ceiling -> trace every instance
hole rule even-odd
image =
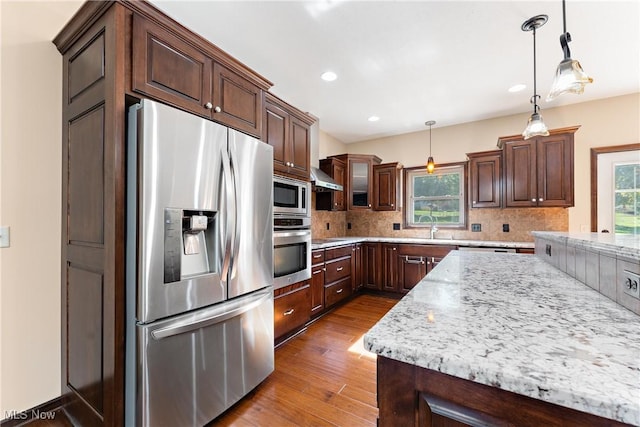
[[[572,34],[571,53],[595,81],[580,95],[566,94],[551,102],[544,100],[550,88],[556,68],[563,56],[558,37],[562,32],[562,1],[348,1],[344,0],[298,1],[183,1],[150,0],[154,5],[179,22],[208,39],[222,49],[274,83],[271,91],[293,105],[318,117],[321,129],[343,142],[348,143],[427,129],[424,121],[436,120],[434,128],[530,111],[529,100],[533,92],[533,36],[520,29],[522,22],[535,15],[548,14],[549,22],[537,30],[537,83],[541,110],[563,105],[636,92],[640,92],[640,1],[588,1],[567,0],[567,30]],[[330,69],[339,76],[333,83],[321,80],[319,76]],[[507,88],[519,83],[528,85],[522,92],[510,93]],[[373,115],[381,118],[376,123],[366,120]]]

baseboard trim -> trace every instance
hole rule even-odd
[[[5,427],[16,427],[23,426],[35,420],[53,420],[60,415],[56,412],[63,407],[64,401],[63,395],[32,408],[19,412],[13,412],[1,414],[2,416],[7,417],[0,421],[0,426]]]

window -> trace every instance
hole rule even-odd
[[[640,235],[640,163],[614,164],[614,202],[613,207],[614,227],[615,233]]]
[[[441,165],[437,167],[433,174],[428,174],[424,167],[405,169],[405,187],[406,227],[431,227],[432,223],[439,227],[466,228],[465,164],[456,163],[456,164]]]

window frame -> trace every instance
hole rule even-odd
[[[462,190],[461,201],[462,207],[461,211],[464,217],[460,224],[456,225],[437,224],[438,228],[442,229],[457,230],[467,229],[469,213],[468,206],[468,162],[465,161],[461,162],[457,162],[437,164],[434,174],[445,169],[461,169],[461,184]],[[408,218],[412,209],[411,199],[408,193],[411,187],[410,183],[411,175],[421,170],[426,174],[426,166],[417,166],[403,169],[403,181],[404,185],[403,192],[403,204],[404,208],[403,219],[403,228],[408,229],[429,229],[431,225],[418,225],[409,221]]]

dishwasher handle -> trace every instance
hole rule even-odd
[[[237,302],[228,310],[218,310],[212,314],[200,318],[190,319],[176,323],[172,325],[157,329],[151,332],[151,336],[157,340],[196,330],[202,328],[217,324],[247,312],[257,307],[270,298],[272,294],[272,289],[255,294],[252,298]]]

